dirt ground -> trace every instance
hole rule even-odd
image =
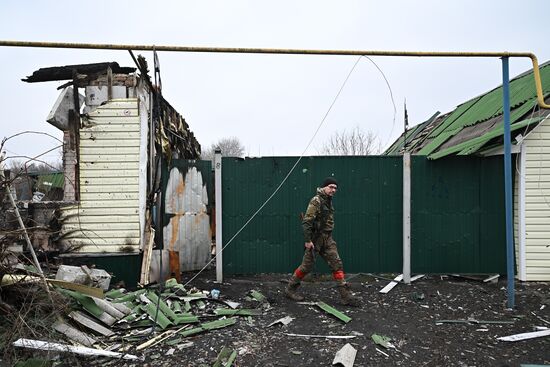
[[[491,283],[439,275],[425,276],[409,285],[399,284],[387,294],[378,293],[389,281],[359,274],[350,280],[351,288],[362,303],[358,308],[342,306],[332,282],[325,276],[314,276],[300,288],[307,301],[323,301],[347,314],[352,320],[346,324],[314,306],[299,304],[282,297],[287,276],[266,274],[251,276],[227,277],[224,284],[216,284],[213,272],[206,272],[191,284],[202,290],[220,289],[220,299],[242,302],[242,307],[251,308],[263,307],[263,316],[240,317],[236,325],[187,338],[180,346],[159,345],[143,351],[145,362],[102,361],[100,365],[135,366],[190,366],[211,365],[224,345],[234,349],[238,354],[233,366],[330,366],[337,351],[348,342],[358,350],[354,366],[519,366],[523,364],[550,364],[550,336],[515,342],[498,341],[497,337],[533,331],[535,326],[550,326],[550,283],[516,283],[516,309],[506,310],[506,280],[501,278],[498,282]],[[395,348],[385,349],[373,342],[371,335],[376,333],[391,338]],[[316,335],[353,335],[353,339],[335,339],[292,337],[284,333]],[[258,290],[268,298],[269,306],[245,298],[251,289]],[[272,321],[291,315],[295,319],[286,326],[280,324],[267,327]],[[453,320],[476,319],[479,323],[450,323],[436,324],[436,320]],[[513,323],[484,323],[484,321],[512,321]],[[173,355],[165,354],[172,348]]]

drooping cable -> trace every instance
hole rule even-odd
[[[301,160],[313,142],[333,107],[334,106],[361,58],[360,56],[355,62],[346,77],[329,107],[318,125],[314,133],[303,151],[289,171],[274,191],[241,227],[220,250],[221,254],[226,247],[230,245],[233,241],[248,225],[256,216],[269,202],[277,193],[287,180]],[[190,279],[183,285],[186,286],[195,279],[217,258],[218,254],[211,258],[205,266],[201,269]]]

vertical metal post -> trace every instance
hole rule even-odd
[[[410,152],[405,152],[403,155],[403,281],[408,284],[411,282],[411,242],[410,240],[411,224],[411,159]]]
[[[215,216],[216,224],[216,280],[219,284],[223,282],[223,260],[222,253],[223,249],[222,228],[222,155],[220,149],[216,149],[215,152],[214,162],[215,176],[215,206],[216,212]]]
[[[7,185],[5,187],[8,196],[10,200],[11,205],[13,206],[16,217],[21,228],[29,250],[31,254],[34,264],[40,275],[44,276],[42,269],[36,255],[32,244],[25,226],[20,215],[19,210],[13,197],[9,181],[7,181]],[[5,154],[3,151],[0,155],[0,181],[5,181],[4,166]],[[47,289],[47,283],[46,286]]]
[[[515,304],[514,281],[514,247],[512,213],[512,193],[511,160],[510,115],[509,77],[509,57],[502,57],[502,64],[503,88],[503,106],[504,128],[504,165],[505,187],[505,203],[506,225],[507,270],[507,302],[508,308],[514,308]]]

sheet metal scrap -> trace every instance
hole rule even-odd
[[[337,352],[333,361],[331,365],[341,365],[345,367],[352,367],[354,363],[356,357],[357,351],[351,344],[347,343]]]
[[[391,348],[395,348],[395,347],[391,342],[392,339],[389,337],[381,335],[376,334],[372,334],[371,337],[374,342],[379,345],[387,349]]]
[[[267,298],[261,293],[255,290],[251,290],[249,293],[250,296],[255,300],[262,303],[265,302],[267,302]]]
[[[348,316],[334,308],[323,302],[320,301],[315,304],[324,311],[336,317],[345,323],[351,322],[352,318]]]

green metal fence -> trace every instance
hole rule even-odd
[[[223,260],[225,274],[268,273],[291,273],[300,262],[303,252],[303,239],[299,216],[305,209],[316,188],[325,177],[331,175],[338,179],[339,189],[334,199],[336,225],[334,235],[347,272],[401,272],[402,265],[402,158],[393,156],[374,156],[370,157],[304,157],[285,184],[275,196],[224,251]],[[493,158],[460,157],[428,162],[424,157],[412,157],[412,201],[411,218],[412,272],[435,273],[450,272],[475,273],[496,272],[505,271],[504,212],[503,208],[502,161],[499,157]],[[225,245],[276,188],[296,161],[295,157],[227,158],[222,159],[223,223],[223,238]],[[319,273],[329,270],[320,258],[315,268]]]

